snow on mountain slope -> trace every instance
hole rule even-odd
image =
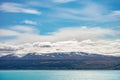
[[[19,56],[21,55],[11,54],[3,56],[0,57],[0,59],[5,59],[9,60],[16,59],[75,59],[88,58],[92,58],[90,57],[97,58],[110,57],[114,57],[112,56],[105,55],[93,54],[82,52],[57,52],[53,53],[48,53],[44,54],[40,53],[28,53],[25,55]]]

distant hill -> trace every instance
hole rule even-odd
[[[39,69],[41,70],[45,69],[49,70],[47,69],[54,70],[72,70],[76,69],[83,70],[83,69],[85,70],[98,69],[103,70],[101,69],[111,70],[115,70],[119,69],[120,71],[120,57],[113,56],[101,55],[97,54],[93,54],[82,52],[56,52],[54,53],[29,53],[23,56],[19,57],[18,55],[12,54],[7,55],[3,56],[0,57],[0,69],[2,70],[7,69],[5,70],[10,69],[8,70],[19,69],[32,70],[36,69],[35,70]]]

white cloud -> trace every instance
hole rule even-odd
[[[23,23],[25,24],[36,25],[37,25],[37,22],[29,20],[24,20]]]
[[[98,41],[89,40],[77,41],[73,40],[71,41],[65,41],[52,43],[50,42],[41,42],[27,43],[19,45],[1,44],[3,43],[0,44],[0,52],[2,52],[2,54],[0,54],[1,55],[10,54],[11,53],[15,53],[17,55],[23,55],[29,53],[35,52],[39,54],[40,53],[45,53],[60,52],[72,52],[70,51],[75,52],[87,52],[92,54],[93,53],[100,54],[109,55],[113,55],[120,56],[120,40],[96,40]],[[8,52],[9,50],[9,53]]]
[[[53,0],[53,2],[60,3],[66,3],[76,1],[74,0]]]
[[[26,34],[35,34],[39,33],[39,31],[31,26],[17,25],[12,27],[11,27],[7,29],[0,29],[0,37],[5,37],[16,36],[16,37]]]
[[[115,10],[117,11],[112,11],[111,16],[119,16],[120,18],[120,10]]]
[[[21,35],[17,36],[17,38],[10,40],[7,42],[14,43],[18,43],[18,44],[22,43],[26,43],[30,42],[31,43],[32,42],[41,41],[42,38],[43,40],[42,36],[38,35],[39,34],[27,33],[21,33]]]
[[[117,31],[110,29],[106,29],[98,27],[94,28],[89,27],[85,26],[75,27],[64,28],[57,30],[54,32],[49,33],[45,35],[38,34],[41,32],[36,29],[32,27],[28,26],[14,26],[10,28],[8,29],[6,29],[2,30],[1,28],[2,34],[0,36],[14,36],[12,35],[16,36],[16,38],[5,40],[4,41],[4,42],[11,43],[11,42],[13,43],[17,43],[17,44],[21,43],[32,42],[42,41],[42,42],[46,41],[50,42],[48,41],[52,42],[63,41],[72,40],[74,39],[80,41],[88,39],[95,40],[106,39],[110,38],[108,37],[109,35],[111,39],[111,37],[117,37],[120,33]],[[15,33],[10,33],[10,32],[14,32]]]
[[[53,36],[51,36],[54,40],[58,41],[61,40],[65,41],[63,40],[70,40],[75,39],[81,41],[81,40],[92,39],[93,40],[100,39],[104,38],[108,35],[114,36],[115,32],[114,30],[99,28],[100,27],[96,28],[89,28],[85,26],[81,27],[71,28],[64,28],[50,34]]]
[[[76,20],[89,21],[93,22],[91,21],[100,22],[108,22],[112,21],[119,20],[120,13],[119,10],[110,10],[104,5],[93,2],[87,1],[89,2],[80,1],[82,2],[78,2],[79,5],[83,5],[80,7],[78,6],[77,8],[65,7],[55,7],[54,10],[55,8],[54,12],[55,10],[54,14],[50,14],[50,16],[60,19],[66,19],[71,20],[69,19]]]
[[[10,29],[15,31],[27,33],[33,33],[34,31],[34,33],[38,32],[37,29],[36,29],[31,26],[18,25],[11,27]]]
[[[33,14],[37,14],[37,15],[41,14],[41,12],[35,9],[26,8],[24,5],[16,3],[8,2],[4,3],[3,2],[0,6],[0,10],[5,12],[18,13],[22,13]]]
[[[0,44],[0,56],[5,55],[12,53],[15,53],[15,51],[20,50],[18,46],[9,44],[1,43]]]
[[[0,29],[0,37],[4,37],[11,36],[17,36],[21,34],[19,33],[18,32],[7,29]]]
[[[103,18],[104,13],[103,15],[105,9],[106,10],[104,7],[104,6],[101,5],[93,2],[88,1],[90,2],[88,2],[84,1],[86,2],[82,1],[77,3],[80,5],[82,5],[80,8],[78,5],[78,8],[74,8],[60,7],[55,7],[56,12],[55,13],[54,15],[53,13],[53,17],[63,18],[68,19],[80,20],[89,21],[101,21],[102,19],[100,18]]]
[[[120,20],[120,10],[113,10],[115,11],[110,11],[112,12],[107,15],[107,19],[112,20],[112,21],[115,20]]]
[[[0,29],[3,34],[1,35],[0,36],[0,37],[7,36],[16,36],[16,38],[5,40],[4,40],[6,44],[2,43],[0,43],[0,50],[1,54],[0,55],[6,55],[4,54],[14,53],[18,54],[23,55],[30,52],[44,53],[51,52],[65,52],[76,51],[83,52],[94,53],[110,55],[120,55],[120,40],[106,40],[109,38],[105,38],[109,35],[110,36],[114,36],[118,35],[119,32],[118,32],[114,30],[96,27],[97,28],[92,28],[84,26],[81,27],[63,28],[56,31],[48,34],[49,35],[43,35],[36,33],[33,32],[37,30],[36,29],[29,27],[21,27],[15,26],[17,27],[12,27],[8,29]],[[24,32],[24,33],[20,31],[23,30]]]

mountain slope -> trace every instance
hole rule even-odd
[[[91,54],[83,52],[58,52],[54,53],[47,53],[45,54],[41,53],[43,54],[33,53],[29,53],[21,57],[16,56],[18,55],[11,54],[4,56],[0,57],[0,69],[120,69],[120,57],[110,56],[95,54]]]

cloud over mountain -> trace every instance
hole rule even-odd
[[[73,41],[69,41],[53,42],[55,43],[49,42],[41,42],[27,43],[18,45],[8,44],[1,43],[0,46],[0,53],[1,53],[0,55],[6,55],[12,53],[16,54],[17,55],[23,55],[28,53],[32,53],[34,52],[39,54],[40,53],[45,53],[60,52],[87,52],[92,54],[93,53],[102,54],[109,55],[113,55],[120,56],[120,40],[99,40],[95,41],[91,40],[85,40],[81,41],[71,40]]]

